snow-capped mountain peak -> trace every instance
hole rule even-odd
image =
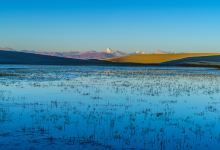
[[[111,48],[107,48],[104,52],[109,54],[113,53],[113,50]]]

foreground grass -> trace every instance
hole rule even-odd
[[[4,77],[13,76],[20,76],[18,74],[10,73],[0,72],[0,77]]]

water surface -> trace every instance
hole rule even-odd
[[[158,150],[197,150],[220,149],[220,70],[207,68],[159,67],[118,67],[76,66],[72,67],[62,66],[33,66],[11,65],[0,65],[0,149],[22,149],[26,150],[43,149],[53,150],[66,149],[135,149]]]

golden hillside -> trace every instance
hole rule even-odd
[[[126,56],[114,58],[109,58],[104,60],[112,62],[130,63],[134,63],[149,64],[157,64],[169,61],[180,59],[191,57],[195,57],[208,56],[220,55],[220,53],[179,53],[175,54],[134,54]]]

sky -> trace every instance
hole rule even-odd
[[[19,50],[36,50],[63,51],[78,50],[82,51],[91,50],[102,50],[109,47],[115,50],[120,50],[129,52],[136,51],[149,51],[160,50],[180,52],[220,52],[220,1],[214,0],[0,0],[0,48],[9,47]]]

